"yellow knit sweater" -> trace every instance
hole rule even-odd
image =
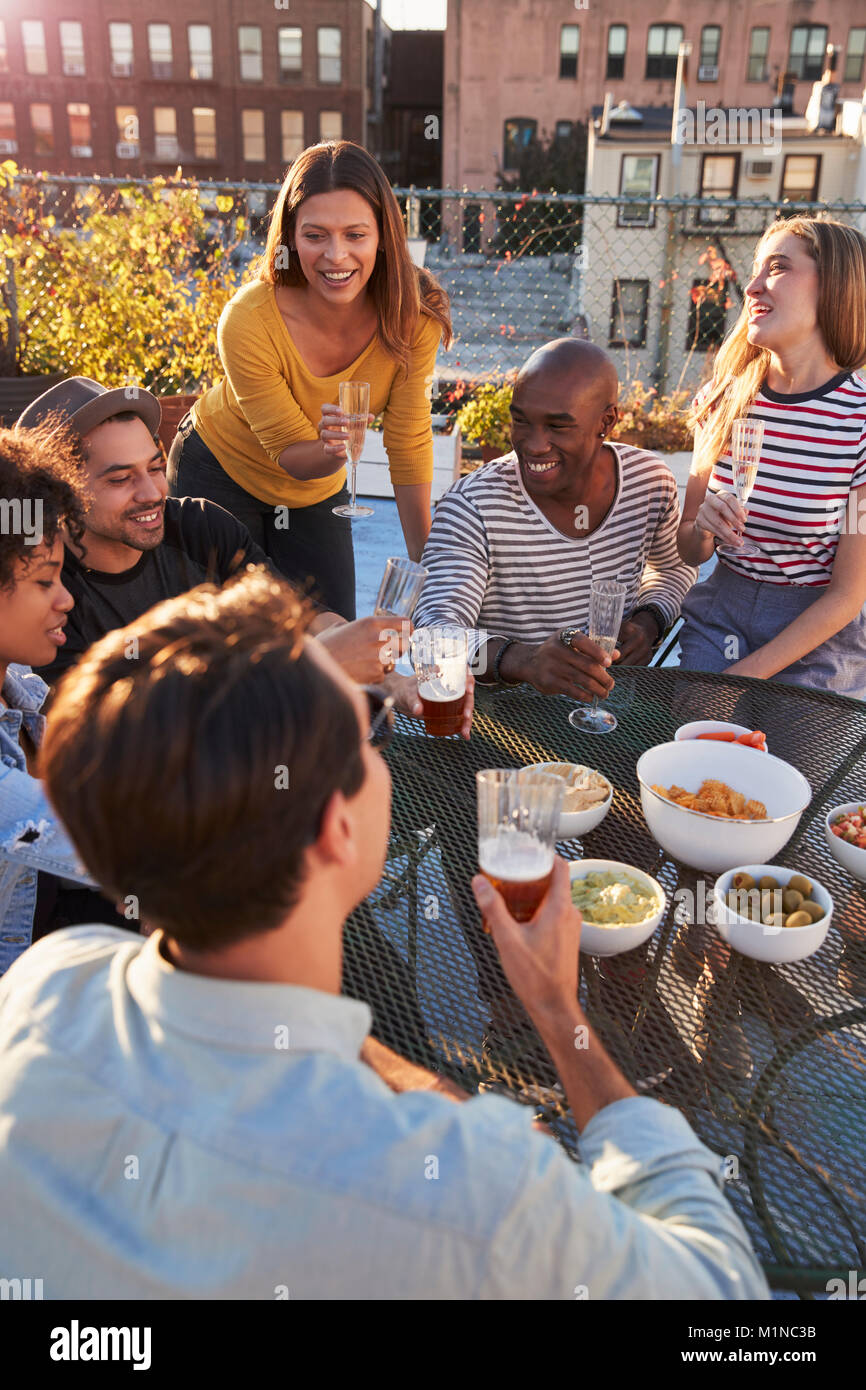
[[[439,324],[422,310],[413,339],[408,377],[385,351],[378,335],[345,370],[329,377],[315,377],[301,359],[276,304],[273,285],[255,280],[238,291],[223,311],[216,335],[225,375],[193,407],[195,429],[232,479],[261,501],[296,508],[314,504],[338,493],[345,483],[345,466],[329,477],[302,481],[292,478],[276,462],[288,445],[318,439],[317,424],[322,403],[338,403],[340,380],[369,381],[371,414],[384,413],[384,440],[393,484],[428,482],[432,479],[433,449],[429,391],[441,332]]]

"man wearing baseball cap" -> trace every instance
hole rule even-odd
[[[26,408],[16,423],[16,430],[38,429],[49,434],[62,429],[75,438],[92,496],[81,547],[66,546],[62,582],[76,600],[66,627],[67,641],[52,664],[38,673],[53,685],[88,647],[112,630],[132,622],[158,602],[184,593],[205,580],[221,585],[234,573],[249,564],[272,566],[243,524],[221,507],[204,499],[167,497],[166,462],[157,435],[162,409],[153,393],[134,385],[110,389],[87,377],[76,376],[51,387]],[[334,657],[354,679],[369,683],[382,679],[382,617],[362,619],[352,625],[323,610],[314,621],[312,631],[324,639]]]

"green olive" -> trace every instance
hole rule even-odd
[[[730,890],[726,898],[728,906],[739,915],[750,919],[756,917],[758,910],[758,905],[755,894],[745,889],[738,890]]]
[[[771,912],[778,912],[782,910],[782,894],[778,889],[774,890],[764,889],[761,894],[761,913],[762,917]]]
[[[808,912],[797,910],[792,913],[785,918],[784,924],[786,928],[796,928],[811,924],[812,920]]]
[[[777,890],[780,886],[777,880],[771,876],[765,876],[760,879],[759,887],[763,890]]]
[[[732,888],[740,890],[748,890],[752,889],[756,886],[754,878],[749,873],[736,873],[732,880]]]
[[[790,891],[797,891],[801,893],[804,900],[810,897],[812,890],[812,884],[810,880],[802,875],[795,875],[788,881],[787,888]]]
[[[819,904],[813,900],[808,899],[800,905],[798,910],[809,914],[812,921],[816,922],[822,919],[826,914],[825,909]]]
[[[785,916],[783,912],[773,912],[763,918],[763,925],[769,927],[780,928],[785,925]]]
[[[782,896],[782,902],[783,908],[786,914],[790,914],[797,911],[804,900],[804,895],[797,890],[786,889]]]

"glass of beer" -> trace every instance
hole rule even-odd
[[[356,502],[357,465],[363,450],[369,415],[370,383],[357,381],[344,381],[339,383],[339,403],[341,412],[348,417],[346,447],[351,469],[351,503],[331,508],[334,514],[350,518],[358,518],[373,515],[373,508]]]
[[[452,626],[416,629],[411,638],[411,660],[418,682],[418,692],[421,700],[426,734],[441,737],[458,734],[463,722],[468,668],[467,637],[464,629]]]
[[[486,770],[477,773],[479,861],[480,871],[501,894],[511,915],[520,923],[531,920],[547,893],[552,877],[558,825],[565,788],[563,778],[532,770]]]

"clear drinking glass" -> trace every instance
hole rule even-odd
[[[366,382],[354,381],[344,381],[339,384],[339,403],[341,412],[349,417],[346,445],[348,457],[351,467],[351,503],[333,507],[332,511],[335,515],[351,518],[365,517],[373,514],[374,508],[356,503],[356,487],[357,465],[363,449],[369,414],[370,385]]]
[[[478,857],[480,871],[502,895],[510,913],[517,921],[526,922],[532,918],[548,891],[552,875],[558,826],[565,788],[564,780],[542,771],[524,770],[484,770],[476,774],[478,805]]]
[[[402,618],[411,618],[428,574],[426,569],[408,559],[400,557],[388,557],[384,572],[379,588],[374,615],[393,614]]]
[[[418,693],[423,707],[425,728],[427,735],[442,737],[458,734],[463,723],[468,667],[468,648],[466,631],[460,627],[446,626],[416,629],[410,640],[411,660],[418,682]]]
[[[764,433],[764,421],[748,418],[739,418],[733,422],[731,450],[734,489],[738,500],[745,510],[756,480],[760,459]],[[759,555],[763,553],[761,547],[745,538],[739,546],[719,545],[716,552],[735,558],[745,555]]]
[[[616,580],[592,581],[590,593],[589,626],[588,637],[610,655],[616,647],[622,620],[628,586]],[[591,733],[605,733],[617,728],[617,719],[611,712],[598,710],[598,697],[594,696],[591,707],[581,707],[570,712],[568,721],[575,727]]]

